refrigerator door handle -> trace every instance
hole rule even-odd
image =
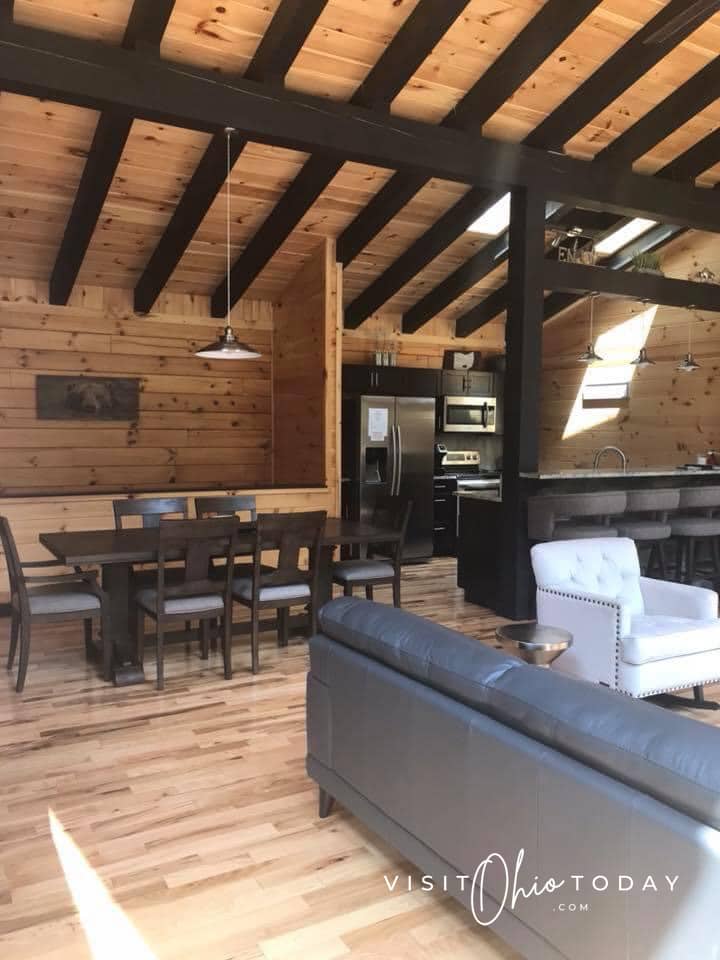
[[[401,428],[398,424],[396,427],[397,435],[397,463],[398,467],[397,472],[397,477],[395,494],[397,497],[400,493],[400,489],[402,479],[403,461],[402,435]]]
[[[397,483],[398,473],[398,442],[396,433],[397,429],[396,425],[393,425],[391,429],[392,443],[392,477],[390,495],[394,496]]]

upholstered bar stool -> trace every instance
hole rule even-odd
[[[555,515],[551,540],[589,539],[618,536],[617,528],[610,524],[610,517],[624,513],[627,499],[625,491],[561,495],[555,497]]]
[[[639,552],[643,547],[650,548],[643,567],[643,575],[648,576],[657,565],[662,580],[667,579],[667,560],[664,548],[671,536],[671,526],[668,515],[678,509],[680,501],[680,489],[658,489],[654,490],[627,490],[626,513],[613,522],[620,536],[634,540]]]
[[[712,578],[720,577],[720,515],[720,486],[681,488],[679,504],[680,513],[670,519],[671,532],[677,543],[677,556],[676,579],[690,583],[698,576],[697,563],[697,546],[709,546],[712,563]]]

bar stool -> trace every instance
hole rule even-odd
[[[680,494],[679,507],[681,511],[695,511],[691,513],[681,513],[670,519],[671,531],[677,545],[676,558],[676,579],[690,583],[697,577],[697,545],[709,545],[712,561],[712,577],[720,577],[720,517],[714,516],[716,510],[720,509],[720,486],[706,487],[682,488]]]
[[[648,576],[656,564],[663,580],[667,579],[667,567],[665,551],[665,545],[671,537],[671,525],[668,519],[668,513],[678,509],[680,501],[680,489],[657,489],[655,490],[627,490],[627,499],[626,514],[614,522],[620,536],[634,540],[639,551],[642,547],[650,547],[649,553],[643,566],[643,575]]]
[[[595,538],[618,537],[618,528],[610,523],[610,517],[625,513],[627,498],[625,491],[575,494],[555,496],[554,519],[551,540],[591,539]]]

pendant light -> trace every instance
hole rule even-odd
[[[646,368],[655,365],[655,361],[649,357],[646,347],[641,347],[638,355],[630,364],[636,366],[639,368]]]
[[[604,359],[595,352],[593,333],[594,321],[594,305],[597,294],[593,292],[590,296],[590,311],[589,315],[590,341],[585,352],[578,357],[578,362],[590,365]]]
[[[228,360],[256,359],[262,356],[247,344],[237,339],[231,325],[231,249],[231,137],[236,131],[231,127],[225,128],[226,142],[226,269],[227,295],[227,309],[226,324],[223,332],[217,340],[197,351],[196,356],[207,359]]]
[[[692,312],[688,327],[688,352],[678,365],[676,369],[678,372],[689,373],[695,372],[696,370],[700,369],[700,366],[695,359],[692,352]]]

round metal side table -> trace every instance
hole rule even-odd
[[[496,638],[507,652],[516,655],[528,663],[546,668],[573,644],[572,634],[561,628],[543,626],[533,623],[514,623],[501,626],[496,629]]]

